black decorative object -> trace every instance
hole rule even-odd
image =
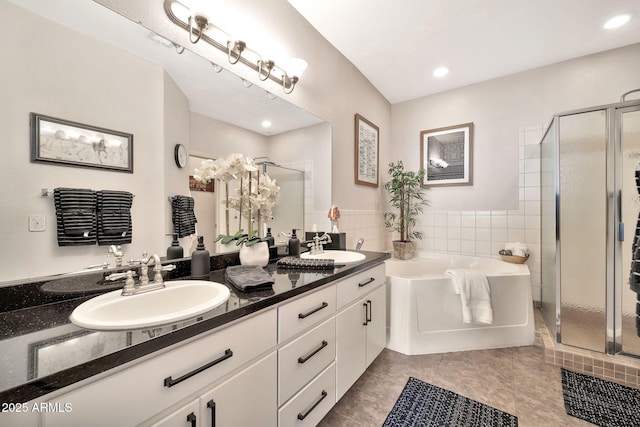
[[[394,406],[384,422],[383,427],[418,426],[430,427],[441,426],[465,426],[518,427],[518,417],[489,406],[414,378],[410,377]]]
[[[567,414],[587,421],[593,424],[604,427],[619,427],[640,426],[640,390],[586,375],[573,372],[563,368],[561,371],[564,402]]]

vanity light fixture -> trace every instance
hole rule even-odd
[[[211,24],[207,18],[200,14],[192,14],[188,7],[176,0],[164,0],[165,13],[172,22],[188,32],[190,42],[196,44],[201,40],[205,42],[226,54],[230,65],[241,63],[257,72],[261,81],[271,80],[281,85],[285,94],[292,93],[302,74],[307,68],[307,62],[298,58],[292,58],[277,64],[271,59],[265,59],[257,52],[247,47],[246,43],[241,40],[233,39],[217,27]],[[227,37],[223,42],[219,42],[216,38]],[[258,59],[250,59],[251,56]],[[216,37],[212,36],[215,32]]]
[[[607,20],[603,26],[603,28],[608,30],[618,28],[622,26],[627,23],[630,19],[630,15],[628,14],[619,14]]]

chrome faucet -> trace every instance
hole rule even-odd
[[[123,296],[133,295],[150,291],[165,288],[162,275],[162,271],[170,271],[176,268],[175,264],[171,264],[164,266],[161,263],[160,257],[155,253],[148,258],[145,252],[142,259],[129,261],[130,265],[140,265],[140,278],[137,285],[132,277],[136,274],[131,270],[121,273],[114,273],[105,278],[109,280],[117,280],[122,278],[126,278],[122,293]],[[154,265],[154,277],[153,282],[149,282],[148,271],[149,265]]]
[[[121,246],[111,245],[108,250],[107,256],[109,257],[111,256],[115,257],[115,266],[117,267],[121,267],[123,259],[124,253]]]
[[[317,232],[314,237],[312,242],[307,243],[307,245],[310,249],[310,255],[320,254],[324,252],[323,245],[324,244],[332,243],[332,240],[329,234],[325,233],[320,237]]]
[[[364,242],[364,238],[360,238],[357,242],[356,245],[355,250],[360,251],[362,247]]]

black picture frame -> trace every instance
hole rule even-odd
[[[31,132],[31,161],[66,166],[92,168],[129,173],[133,173],[133,134],[108,129],[79,123],[31,112],[30,116]]]

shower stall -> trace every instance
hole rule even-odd
[[[554,117],[541,142],[541,166],[540,171],[541,203],[542,312],[549,328],[558,343],[603,353],[630,355],[640,357],[640,329],[638,297],[640,290],[640,250],[635,251],[640,230],[640,100],[625,101],[625,96],[631,92],[624,95],[619,103],[562,113]],[[637,280],[633,270],[637,270]]]

